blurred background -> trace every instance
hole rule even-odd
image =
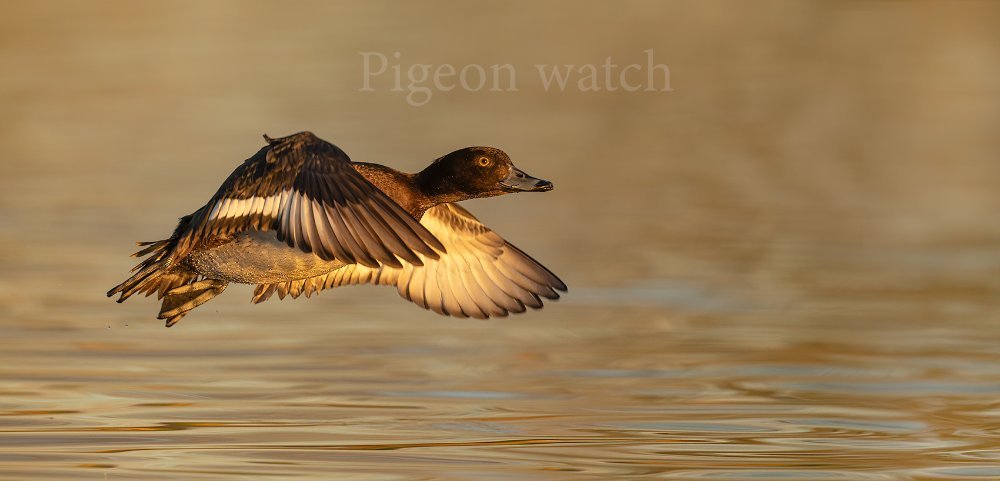
[[[507,479],[716,478],[851,479],[996,479],[1000,343],[1000,3],[963,1],[435,2],[43,2],[7,4],[0,20],[0,139],[4,148],[0,197],[0,471],[7,479],[231,479],[328,479]],[[500,146],[525,172],[555,182],[555,191],[466,202],[467,209],[564,278],[571,291],[541,311],[485,323],[437,317],[398,299],[391,289],[353,288],[324,292],[319,298],[250,305],[251,287],[235,286],[167,331],[155,318],[159,303],[138,298],[116,306],[103,293],[127,276],[135,241],[166,238],[179,218],[203,205],[232,170],[264,144],[260,135],[282,136],[306,129],[338,145],[356,160],[378,162],[413,173],[446,152],[470,145]],[[572,79],[564,90],[545,87],[535,66],[646,64],[648,54],[669,68],[670,91],[587,91]],[[408,69],[414,65],[512,65],[518,91],[435,90],[422,107],[407,101]],[[385,54],[388,70],[363,91],[363,51]],[[392,66],[400,66],[403,91],[393,91]]]

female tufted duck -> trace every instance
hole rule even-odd
[[[164,299],[158,317],[171,326],[193,309],[223,292],[230,282],[258,284],[252,302],[263,302],[276,292],[281,299],[349,284],[395,285],[401,297],[445,316],[485,318],[523,312],[529,307],[542,308],[541,298],[556,299],[568,288],[556,275],[488,228],[455,202],[516,192],[548,191],[554,188],[550,182],[531,177],[515,167],[503,151],[489,147],[466,147],[438,159],[418,174],[406,174],[378,164],[352,162],[342,150],[306,131],[276,140],[265,136],[267,145],[237,168],[204,207],[181,219],[173,234],[166,240],[138,244],[145,247],[132,256],[149,256],[136,266],[131,277],[108,292],[109,297],[120,293],[119,303],[138,292]]]

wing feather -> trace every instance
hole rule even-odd
[[[435,259],[414,251],[420,263],[414,263],[398,254],[399,267],[383,264],[373,267],[358,263],[348,265],[324,275],[311,279],[304,291],[294,287],[296,281],[290,281],[285,288],[257,288],[265,300],[273,292],[286,292],[293,297],[332,287],[370,283],[395,286],[400,296],[422,307],[444,315],[481,318],[500,317],[543,306],[542,298],[559,299],[558,291],[565,292],[567,287],[558,277],[535,260],[491,230],[462,208],[454,204],[443,204],[427,210],[420,222],[442,245],[447,252]],[[373,230],[366,232],[374,236],[374,225]]]
[[[501,262],[497,263],[498,270],[509,280],[523,289],[532,293],[533,295],[551,298],[550,296],[558,296],[550,287],[537,283],[528,278],[515,269],[508,265],[505,258],[501,257]],[[538,300],[538,308],[542,305]]]
[[[280,139],[273,139],[232,173],[206,205],[190,216],[190,220],[180,225],[174,235],[167,265],[185,256],[196,246],[215,237],[228,237],[247,230],[276,230],[278,238],[292,247],[311,252],[324,259],[363,264],[373,268],[383,265],[402,267],[398,259],[417,264],[423,258],[437,259],[445,249],[438,239],[397,204],[355,170],[349,157],[340,149],[308,132],[302,132]]]
[[[441,284],[436,274],[439,268],[443,262],[447,262],[447,257],[441,262],[435,262],[429,264],[425,263],[426,270],[425,277],[425,292],[427,296],[428,308],[442,315],[449,315],[446,305],[446,298],[445,291],[441,288]]]

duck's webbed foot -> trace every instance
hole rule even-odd
[[[160,312],[157,318],[166,320],[166,327],[170,327],[175,324],[191,310],[207,302],[224,291],[228,285],[227,281],[212,279],[207,279],[178,287],[168,291],[164,297]]]

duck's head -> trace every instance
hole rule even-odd
[[[504,151],[491,147],[476,146],[464,148],[448,154],[438,159],[417,175],[418,186],[427,194],[433,196],[452,196],[459,200],[466,198],[488,197],[520,192],[537,192],[553,190],[553,186],[551,182],[533,177],[514,166],[509,157]]]

